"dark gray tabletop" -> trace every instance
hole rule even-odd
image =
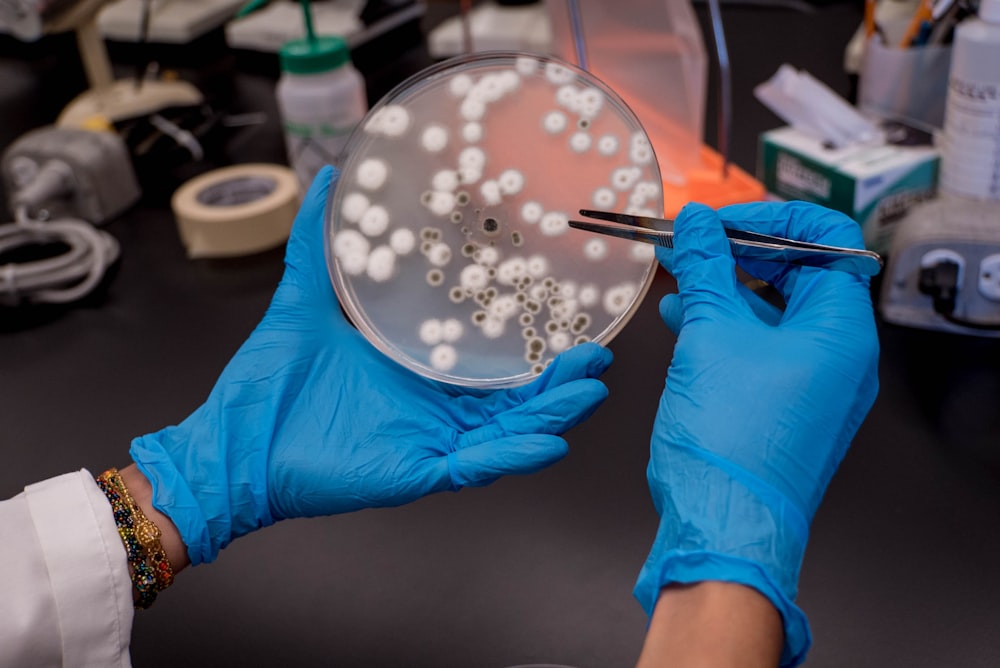
[[[132,658],[138,667],[315,665],[459,668],[547,662],[594,668],[631,665],[639,653],[646,621],[630,590],[657,527],[645,482],[648,437],[674,340],[657,315],[657,298],[675,287],[662,271],[636,317],[611,345],[617,359],[605,378],[612,395],[590,421],[567,434],[572,451],[564,461],[532,477],[503,479],[490,487],[434,496],[405,507],[284,523],[235,542],[213,565],[187,570],[153,608],[136,615]],[[881,395],[838,473],[815,520],[801,580],[800,603],[810,616],[816,640],[808,666],[1000,666],[1000,410],[1000,346],[994,341],[881,326]],[[150,196],[108,227],[124,247],[121,264],[104,300],[59,312],[4,313],[0,337],[0,498],[16,494],[25,484],[85,466],[94,472],[126,463],[130,438],[181,420],[203,400],[223,366],[262,315],[282,271],[280,250],[230,262],[187,261],[164,199]],[[841,67],[843,47],[860,19],[860,6],[836,3],[801,11],[730,6],[724,10],[735,82],[733,157],[740,166],[753,171],[758,133],[780,123],[754,100],[750,90],[785,62],[808,70],[845,94],[849,86]],[[29,47],[6,41],[0,53],[0,149],[32,126],[48,122],[84,83],[68,36]],[[168,54],[239,108],[274,112],[274,78],[225,53],[197,71],[190,52]],[[390,60],[362,57],[373,98],[429,61],[419,45]],[[273,122],[238,135],[226,148],[233,161],[283,160],[281,136]]]

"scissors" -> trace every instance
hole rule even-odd
[[[879,274],[883,264],[882,258],[876,253],[870,251],[805,242],[764,234],[728,228],[724,231],[729,240],[735,258],[757,260],[837,270],[868,276]],[[606,222],[599,222],[570,220],[569,225],[573,228],[656,245],[673,249],[673,220],[619,213],[581,209],[580,215]]]

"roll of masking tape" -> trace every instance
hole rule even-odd
[[[252,163],[232,166],[205,173],[186,182],[173,194],[171,204],[178,226],[181,239],[190,258],[225,257],[251,254],[278,246],[287,239],[299,205],[300,191],[295,173],[289,168],[274,164]]]

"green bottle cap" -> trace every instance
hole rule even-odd
[[[345,40],[338,36],[317,36],[311,39],[305,38],[292,40],[285,43],[279,53],[282,70],[294,74],[301,74],[305,75],[322,73],[338,68],[350,61],[350,52]]]

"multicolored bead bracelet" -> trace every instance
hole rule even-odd
[[[174,577],[173,569],[160,543],[161,531],[152,521],[147,518],[130,494],[117,469],[111,468],[97,477],[96,482],[105,494],[111,504],[118,532],[125,547],[133,585],[139,594],[134,607],[141,609],[150,608],[159,593],[171,585]]]

